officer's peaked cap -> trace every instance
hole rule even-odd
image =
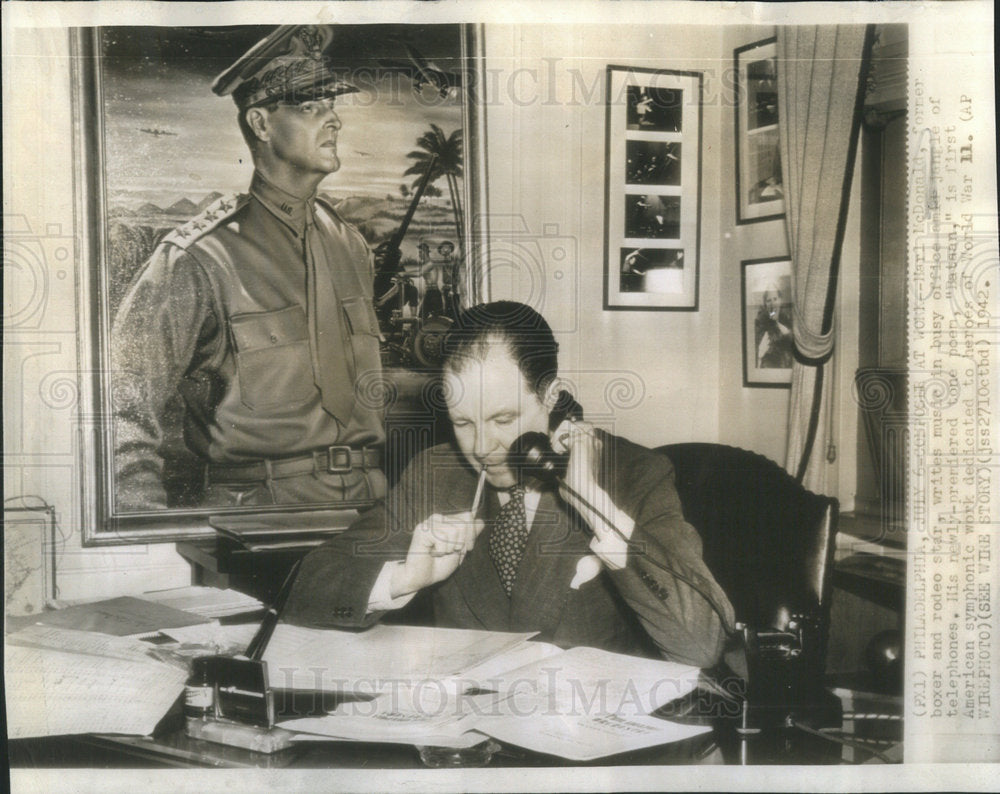
[[[278,27],[244,54],[231,66],[216,78],[212,86],[213,92],[219,96],[232,95],[240,110],[276,101],[296,102],[332,97],[358,91],[357,87],[347,82],[331,71],[326,52],[334,36],[333,25],[285,25]]]

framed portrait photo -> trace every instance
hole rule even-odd
[[[737,224],[744,224],[781,218],[785,213],[778,126],[779,115],[777,85],[776,39],[771,38],[736,49],[734,54],[736,81],[736,160]]]
[[[700,181],[702,73],[671,70],[653,70],[622,66],[607,67],[606,186],[604,309],[618,310],[697,310],[700,226]]]
[[[743,349],[743,384],[747,387],[789,388],[794,357],[793,321],[791,297],[791,261],[787,259],[758,259],[741,262],[742,327]]]

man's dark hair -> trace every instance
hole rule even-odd
[[[557,374],[558,345],[546,320],[532,308],[524,304],[511,301],[498,301],[469,307],[461,313],[443,343],[443,369],[459,370],[469,359],[482,361],[488,353],[490,344],[499,342],[506,345],[508,351],[517,364],[525,380],[540,399]]]

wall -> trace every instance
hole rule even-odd
[[[755,451],[783,464],[786,456],[789,389],[743,387],[742,370],[741,260],[788,257],[787,237],[783,219],[737,225],[736,218],[735,81],[727,79],[722,105],[723,136],[719,154],[722,183],[719,194],[720,214],[719,365],[719,441]],[[843,509],[852,509],[855,485],[857,406],[850,392],[857,363],[860,235],[860,149],[853,180],[838,285],[836,353],[830,365],[832,392],[835,401],[834,436],[837,440],[837,459],[832,465],[830,493],[839,497]],[[734,49],[774,36],[774,28],[735,26],[724,28],[721,48],[731,68]]]
[[[699,311],[695,312],[603,311],[605,130],[605,66],[611,64],[660,69],[707,70],[706,97],[719,92],[709,73],[718,70],[722,41],[720,29],[701,27],[624,27],[590,25],[558,28],[535,26],[490,26],[486,29],[489,208],[495,250],[491,297],[522,299],[538,308],[552,324],[561,345],[561,369],[578,388],[576,392],[586,411],[604,423],[614,411],[614,431],[648,445],[691,440],[716,441],[719,429],[719,149],[724,142],[719,101],[705,104],[702,125],[702,225]],[[513,236],[540,238],[541,261],[510,261],[499,223],[514,227]],[[558,260],[558,248],[564,248],[569,256]]]
[[[81,480],[94,474],[81,469],[77,453],[80,435],[89,420],[79,412],[76,285],[82,277],[83,253],[75,228],[75,175],[68,35],[65,29],[35,30],[5,30],[3,67],[4,205],[4,500],[22,496],[39,497],[56,508],[58,524],[55,543],[57,596],[69,599],[109,595],[185,585],[190,582],[190,569],[170,543],[86,549],[81,547]],[[35,90],[9,90],[14,86],[34,85]]]

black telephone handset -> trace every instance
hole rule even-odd
[[[546,487],[557,488],[561,486],[604,522],[605,526],[625,543],[633,554],[643,559],[646,563],[683,581],[704,597],[718,613],[727,634],[734,634],[734,629],[728,624],[727,617],[700,583],[694,581],[687,575],[656,559],[649,557],[640,544],[635,544],[615,525],[613,520],[603,513],[583,496],[567,485],[564,478],[568,469],[569,455],[556,453],[553,449],[548,434],[537,432],[527,432],[516,438],[508,450],[506,462],[521,483],[536,483]],[[582,409],[567,392],[561,390],[549,421],[549,433],[553,432],[566,418],[582,419]]]
[[[557,487],[558,483],[565,475],[568,467],[569,455],[556,453],[553,449],[548,435],[538,432],[528,432],[518,437],[507,451],[507,464],[518,476],[519,482],[532,481],[546,487]],[[582,419],[582,411],[580,407],[568,392],[561,390],[558,395],[555,405],[549,416],[548,430],[551,435],[567,418]]]

